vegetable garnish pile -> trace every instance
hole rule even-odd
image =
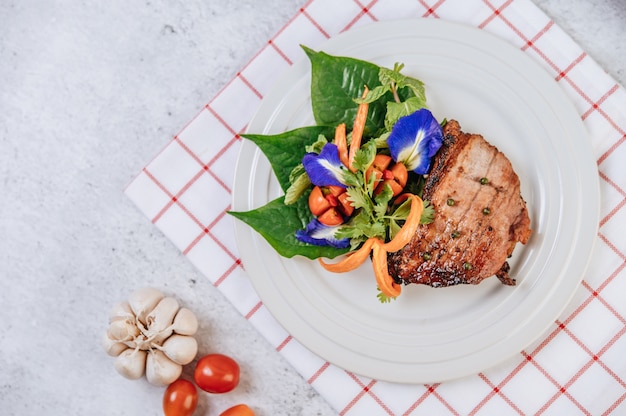
[[[298,255],[317,260],[329,272],[345,272],[357,268],[371,255],[380,301],[387,302],[401,293],[401,285],[388,274],[386,253],[398,251],[410,241],[419,225],[431,222],[435,213],[428,202],[421,199],[424,177],[430,171],[431,159],[442,145],[442,123],[438,122],[427,108],[424,85],[421,81],[401,74],[403,64],[395,64],[393,70],[354,58],[333,56],[303,47],[311,63],[311,96],[313,113],[316,124],[273,135],[246,134],[241,136],[254,142],[267,157],[285,194],[261,207],[250,211],[229,213],[258,231],[281,256],[288,257]],[[329,263],[321,258],[333,259],[345,255],[339,262]]]

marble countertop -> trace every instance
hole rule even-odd
[[[335,412],[196,269],[134,206],[123,193],[124,187],[153,156],[206,104],[303,4],[306,0],[228,1],[125,2],[117,0],[89,5],[83,1],[37,2],[0,2],[0,80],[0,193],[0,322],[4,330],[0,342],[0,407],[2,415],[161,415],[162,390],[142,381],[129,381],[118,375],[100,345],[110,308],[140,286],[155,286],[171,294],[198,315],[200,322],[200,353],[221,352],[238,358],[242,367],[241,385],[232,393],[217,396],[201,395],[198,414],[215,415],[232,405],[245,401],[261,415],[329,415]],[[534,1],[618,82],[626,86],[626,4],[621,0],[538,0]]]

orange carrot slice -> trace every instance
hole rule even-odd
[[[416,232],[419,225],[424,206],[423,201],[419,196],[412,194],[407,195],[411,200],[411,208],[404,225],[392,240],[382,246],[388,252],[394,252],[399,250],[405,246],[409,242]]]
[[[363,134],[367,118],[369,103],[361,103],[358,107],[356,116],[353,127],[348,159],[349,162],[348,167],[351,171],[355,172],[356,170],[352,165],[357,151],[360,147]],[[368,87],[366,85],[361,98],[365,98],[369,91]]]
[[[384,295],[394,298],[400,295],[402,290],[402,287],[396,283],[390,275],[388,271],[387,251],[384,249],[384,245],[381,240],[377,240],[373,246],[373,260],[372,258],[374,273],[378,287]]]
[[[357,250],[349,254],[342,260],[336,263],[326,263],[320,258],[318,258],[318,262],[328,271],[336,273],[348,272],[357,268],[367,259],[372,249],[373,244],[378,239],[370,238]]]
[[[336,127],[335,132],[334,144],[338,147],[339,155],[341,161],[347,168],[349,165],[348,148],[347,144],[346,131],[346,127],[345,123],[341,123]]]

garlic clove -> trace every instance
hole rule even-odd
[[[162,352],[158,350],[153,350],[147,356],[145,372],[147,380],[152,384],[158,386],[165,386],[170,384],[180,377],[182,373],[182,366],[172,361]]]
[[[132,310],[128,302],[122,302],[115,305],[111,310],[109,314],[109,321],[110,323],[117,320],[128,320],[135,321],[135,315]]]
[[[159,289],[148,287],[135,290],[129,297],[128,304],[138,320],[145,325],[147,316],[165,296]]]
[[[129,348],[121,352],[121,354],[116,357],[114,364],[116,370],[123,376],[129,379],[137,379],[141,378],[145,371],[147,359],[147,352],[142,350],[135,349],[135,350]]]
[[[198,326],[198,322],[196,317],[194,313],[190,310],[186,308],[181,308],[176,315],[174,319],[173,325],[173,329],[175,333],[183,335],[193,335],[197,332]]]
[[[164,297],[146,317],[146,336],[156,344],[159,345],[167,338],[171,335],[173,331],[171,327],[175,316],[179,308],[179,303],[174,297]]]
[[[121,354],[125,350],[129,347],[125,344],[116,340],[112,339],[106,334],[102,337],[102,344],[104,351],[110,356],[115,357]]]
[[[140,331],[134,323],[134,322],[127,320],[114,320],[109,326],[107,333],[108,337],[114,340],[119,341],[128,341],[133,339],[140,334]]]
[[[185,365],[191,362],[196,357],[198,350],[198,345],[196,339],[190,336],[174,334],[165,341],[160,349],[166,356],[174,362],[181,365]]]

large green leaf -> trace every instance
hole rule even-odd
[[[301,163],[302,159],[306,152],[305,147],[312,144],[318,139],[319,135],[323,135],[332,140],[334,136],[334,127],[318,126],[310,126],[300,128],[274,135],[244,134],[241,136],[252,141],[257,145],[268,159],[283,191],[286,191],[290,184],[289,179],[289,175],[294,168]]]
[[[233,216],[243,221],[254,229],[265,238],[270,245],[282,256],[289,258],[297,255],[301,255],[311,259],[322,257],[333,258],[339,255],[346,253],[349,249],[338,249],[327,246],[318,246],[302,243],[295,238],[295,230],[304,229],[312,218],[306,197],[301,198],[293,205],[284,205],[284,197],[280,197],[255,210],[243,212],[228,212]]]
[[[352,128],[358,105],[353,100],[362,96],[365,85],[371,90],[380,85],[379,75],[380,67],[372,63],[348,57],[333,56],[322,52],[317,52],[302,45],[311,63],[311,96],[313,113],[317,124],[322,125],[335,125],[345,122],[348,129]],[[364,135],[369,136],[376,134],[385,127],[386,102],[394,100],[392,93],[388,92],[379,99],[369,104],[368,115]],[[407,87],[399,91],[400,99],[405,99],[412,95]]]

